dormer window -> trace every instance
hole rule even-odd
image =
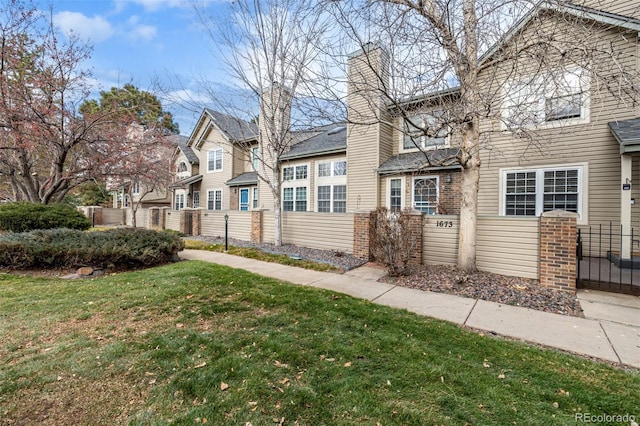
[[[430,149],[446,145],[446,138],[447,132],[446,125],[442,123],[443,111],[431,111],[418,114],[408,117],[404,122],[403,144],[402,146],[403,150]]]
[[[180,162],[177,168],[177,173],[187,172],[188,171],[187,166],[185,162]]]

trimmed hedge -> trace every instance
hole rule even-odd
[[[184,248],[184,243],[178,235],[169,232],[127,228],[117,228],[103,231],[87,232],[65,229],[41,230],[24,233],[8,233],[0,236],[0,266],[14,269],[43,268],[73,268],[83,266],[89,266],[101,268],[125,268],[156,265],[175,261],[178,252]]]
[[[44,204],[25,202],[16,202],[7,204],[0,204],[0,230],[15,232],[26,232],[41,229],[47,229],[64,228],[80,230],[88,230],[91,226],[91,221],[74,207],[67,204]]]

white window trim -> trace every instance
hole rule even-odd
[[[252,187],[251,188],[251,195],[250,193],[251,199],[251,206],[250,210],[254,210],[259,208],[259,188],[256,186]]]
[[[415,191],[414,189],[415,185],[415,181],[419,179],[435,179],[436,183],[436,197],[435,214],[439,214],[440,192],[440,176],[436,175],[424,175],[422,176],[416,176],[412,177],[411,186],[411,207],[415,210]]]
[[[342,159],[330,160],[321,161],[317,161],[315,169],[315,176],[319,179],[328,179],[335,178],[337,179],[342,178],[346,178],[348,171],[348,167],[346,158]],[[343,175],[334,175],[335,169],[335,164],[343,162],[345,163],[345,169],[346,173]],[[329,164],[331,173],[329,176],[320,176],[320,164]]]
[[[282,166],[281,171],[281,175],[282,185],[292,184],[286,187],[295,186],[303,186],[296,183],[303,182],[308,182],[311,174],[311,170],[310,163],[301,163],[299,164],[291,164],[284,166]],[[306,165],[307,171],[307,177],[302,179],[297,179],[297,167],[301,167]],[[293,178],[290,180],[284,180],[284,169],[293,167]]]
[[[347,187],[346,183],[325,183],[316,185],[315,202],[314,211],[318,213],[335,213],[335,207],[334,202],[336,201],[334,197],[334,186],[344,186],[347,192]],[[319,197],[319,192],[318,188],[322,186],[329,186],[329,193],[330,197],[328,201],[329,201],[330,211],[328,212],[320,212],[318,204],[320,200]],[[337,200],[345,202],[345,212],[337,212],[340,213],[346,213],[346,203],[347,199],[346,198],[343,200]],[[342,175],[337,177],[343,177]],[[321,201],[327,201],[326,199]]]
[[[403,117],[400,117],[401,121],[400,128],[404,130],[400,132],[399,149],[399,153],[415,152],[424,151],[429,151],[439,149],[450,148],[450,136],[448,133],[445,137],[445,143],[441,145],[436,145],[423,147],[405,148],[404,143],[405,134],[404,129],[407,124]],[[427,110],[425,111],[416,112],[412,114],[408,114],[410,118],[417,116],[421,114],[429,114],[438,111],[443,111],[441,110]],[[426,136],[421,136],[421,138],[426,138]]]
[[[540,130],[557,128],[590,123],[590,85],[591,77],[588,71],[579,67],[568,67],[564,68],[564,73],[581,73],[582,80],[581,86],[583,97],[580,117],[576,117],[549,121],[544,120],[537,123],[523,126],[523,128]],[[513,84],[541,77],[538,75],[526,75],[518,80],[505,83],[502,89],[501,103],[500,107],[501,111],[501,116],[500,125],[502,130],[509,130],[506,121],[505,111],[511,106],[507,105],[508,93],[511,89]],[[539,108],[544,115],[546,99],[550,97],[548,93],[544,93],[542,97],[538,93],[537,100],[540,105]]]
[[[218,173],[223,171],[224,167],[224,150],[220,147],[209,150],[206,151],[206,155],[207,173]],[[214,152],[218,152],[216,151],[220,151],[221,159],[221,164],[219,169],[215,168],[215,159],[214,162],[214,169],[209,169],[209,153]]]
[[[505,194],[506,190],[506,174],[520,171],[524,172],[537,171],[550,171],[555,170],[578,169],[578,178],[580,190],[579,195],[577,225],[588,225],[588,184],[589,180],[588,171],[588,162],[580,163],[556,164],[522,167],[503,168],[499,169],[499,209],[498,211],[500,216],[506,216]],[[536,191],[536,217],[540,216],[539,212],[543,208],[540,200],[543,196],[543,191]],[[534,217],[532,216],[508,216],[511,217]],[[537,173],[536,179],[542,179],[538,176],[542,173]],[[538,187],[539,181],[537,181],[536,190]]]
[[[309,211],[310,203],[310,198],[309,185],[290,185],[282,188],[282,194],[281,198],[282,208],[281,206],[283,212],[294,212]],[[306,188],[306,210],[296,210],[297,204],[297,188]],[[286,200],[293,202],[293,210],[285,210],[284,205],[285,200],[284,197],[284,189],[292,189],[293,196],[293,200]]]
[[[391,211],[391,199],[390,201],[391,193],[391,181],[399,179],[401,182],[401,210],[406,209],[406,181],[405,176],[395,176],[387,178],[386,191],[386,207]]]
[[[185,208],[186,206],[186,198],[187,200],[186,192],[183,190],[176,190],[174,194],[173,201],[174,205],[173,207],[175,211],[179,211]],[[178,208],[177,198],[182,196],[182,208]]]
[[[224,192],[222,188],[210,188],[212,189],[207,189],[206,194],[207,192],[207,200],[206,209],[212,211],[220,211],[224,210]],[[220,208],[219,210],[215,208],[215,191],[220,191]],[[209,209],[209,203],[211,194],[209,193],[214,192],[213,207],[213,209]]]

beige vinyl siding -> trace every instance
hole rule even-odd
[[[181,231],[180,226],[180,211],[170,210],[166,212],[166,229],[174,230],[177,231]]]
[[[123,216],[124,212],[123,209],[115,208],[102,208],[103,225],[123,225]]]
[[[211,211],[201,210],[201,234],[205,236],[220,237],[224,237],[225,233],[225,214],[228,214],[228,237],[246,241],[251,241],[251,212],[233,210],[225,211]]]
[[[507,275],[538,279],[539,275],[538,265],[539,259],[539,218],[480,217],[478,221],[477,236],[477,266],[479,270]]]
[[[600,10],[635,18],[640,20],[640,4],[635,0],[572,0],[572,3],[581,6],[585,6]]]
[[[372,210],[377,207],[378,195],[378,182],[376,170],[381,162],[381,140],[382,134],[387,135],[389,130],[381,130],[380,119],[385,107],[379,91],[374,87],[378,82],[376,75],[369,67],[369,63],[379,67],[381,75],[388,76],[388,59],[381,49],[373,48],[366,54],[361,52],[358,56],[350,58],[348,68],[348,114],[349,122],[347,126],[347,161],[349,170],[347,178],[347,211],[351,212],[357,210]],[[391,152],[389,148],[385,148],[385,155]]]
[[[262,238],[264,242],[271,243],[275,243],[275,216],[273,211],[263,211],[262,224]]]
[[[229,180],[234,177],[234,148],[217,129],[213,129],[208,135],[200,148],[200,162],[202,165],[202,174],[203,178],[200,184],[201,198],[201,206],[207,208],[207,194],[209,190],[222,189],[222,210],[226,210],[230,208],[230,197],[235,195],[225,183]],[[222,171],[208,171],[208,151],[219,149],[222,148]]]
[[[434,215],[436,216],[423,215],[423,264],[442,264],[455,265],[457,261],[458,245],[459,220],[458,216],[448,215]]]
[[[309,212],[305,213],[293,212],[288,212],[283,214],[283,243],[324,250],[335,250],[351,253],[353,245],[353,233],[354,221],[353,214],[349,213],[319,213]]]
[[[480,183],[478,213],[482,216],[503,214],[499,209],[502,195],[499,190],[501,170],[507,168],[561,166],[565,164],[586,164],[588,190],[585,195],[589,205],[583,205],[583,224],[607,223],[611,220],[619,220],[620,210],[620,163],[619,144],[611,134],[608,125],[609,121],[635,118],[635,109],[604,89],[595,75],[604,75],[611,72],[611,62],[602,58],[594,61],[599,68],[591,75],[589,93],[590,97],[589,122],[584,124],[569,124],[536,130],[531,140],[513,137],[510,132],[502,130],[497,121],[485,120],[482,124],[483,131],[490,139],[490,144],[485,144],[481,152],[482,163]],[[594,28],[593,36],[604,46],[611,45],[620,52],[621,64],[632,69],[636,67],[636,34]],[[635,165],[634,174],[640,171]],[[495,108],[500,109],[497,102]]]
[[[539,218],[530,218],[478,217],[477,246],[477,266],[479,270],[513,276],[517,276],[538,279],[539,245]],[[428,264],[442,264],[455,265],[457,261],[459,222],[458,216],[448,215],[440,215],[430,216],[424,215],[423,220],[423,263]]]
[[[136,227],[144,227],[148,226],[147,218],[148,218],[148,208],[138,208],[136,211]],[[128,226],[133,226],[133,213],[131,208],[126,208],[125,211],[126,222],[124,223]]]

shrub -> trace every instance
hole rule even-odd
[[[371,252],[374,259],[385,266],[390,276],[397,276],[409,273],[409,262],[417,247],[420,242],[420,236],[415,235],[410,226],[411,213],[407,210],[396,212],[390,212],[386,207],[380,207],[373,213],[371,221],[371,233],[372,237],[371,246]]]
[[[10,233],[0,236],[0,266],[17,269],[23,269],[36,267],[55,268],[72,268],[82,266],[90,266],[104,268],[115,268],[148,266],[166,263],[174,260],[178,252],[184,248],[184,243],[180,237],[169,232],[126,228],[120,228],[102,231],[88,232],[66,229],[40,230],[24,233]]]
[[[67,229],[86,230],[91,226],[90,220],[72,206],[65,204],[43,204],[24,202],[16,202],[7,204],[0,205],[0,230],[15,232],[24,232],[42,229],[69,228]]]

